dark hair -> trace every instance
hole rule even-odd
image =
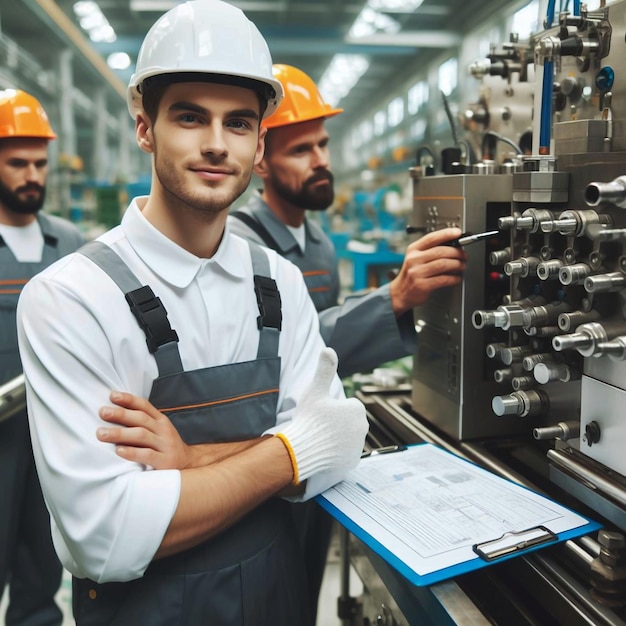
[[[186,82],[205,82],[238,86],[253,90],[257,94],[260,107],[260,119],[263,118],[269,100],[276,97],[276,91],[267,83],[250,78],[221,74],[216,74],[196,72],[183,72],[177,73],[161,74],[146,78],[138,88],[142,96],[142,106],[153,124],[156,119],[159,105],[165,89],[172,84]]]

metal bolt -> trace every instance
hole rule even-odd
[[[622,533],[615,531],[611,531],[603,529],[598,532],[598,543],[603,547],[609,550],[620,550],[626,548],[626,539]]]

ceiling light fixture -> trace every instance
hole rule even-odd
[[[361,11],[349,30],[348,37],[354,39],[370,35],[379,32],[394,34],[400,30],[400,25],[397,21],[385,14],[366,6]]]
[[[131,65],[131,61],[130,57],[127,53],[123,52],[116,52],[111,54],[107,58],[107,63],[110,68],[116,70],[125,70]]]
[[[413,12],[422,4],[423,0],[368,0],[365,4],[349,30],[346,40],[353,41],[379,33],[396,34],[401,30],[401,24],[385,13]],[[319,89],[331,106],[337,106],[340,100],[346,96],[366,71],[370,64],[369,59],[364,55],[337,54],[333,58],[319,81]]]
[[[409,13],[414,11],[423,4],[423,0],[368,0],[367,6],[375,10],[393,13]]]
[[[341,99],[350,91],[369,67],[369,62],[368,58],[362,55],[336,54],[332,59],[319,82],[318,86],[326,101],[332,106],[336,106]]]
[[[100,9],[99,5],[92,0],[80,0],[73,4],[73,10],[81,26],[88,34],[90,39],[94,42],[102,42],[111,43],[117,40],[117,36],[114,30]]]

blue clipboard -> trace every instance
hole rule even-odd
[[[410,446],[401,446],[393,454],[371,454],[339,484],[316,497],[317,502],[350,532],[416,586],[427,586],[564,541],[597,531],[602,525],[574,512],[551,499],[494,474],[433,444],[418,444]],[[427,528],[429,519],[434,528]]]

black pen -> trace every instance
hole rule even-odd
[[[426,227],[420,226],[407,225],[405,229],[407,234],[413,234],[423,232],[424,234],[427,230],[427,228]]]
[[[366,458],[370,456],[375,455],[385,454],[407,450],[407,446],[403,444],[397,444],[384,447],[376,448],[362,453],[361,458]]]
[[[462,234],[458,239],[451,240],[442,244],[444,245],[456,247],[460,247],[476,243],[482,240],[499,234],[499,230],[494,230],[475,234],[467,232]]]

